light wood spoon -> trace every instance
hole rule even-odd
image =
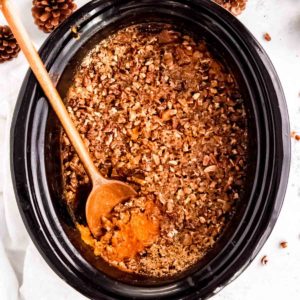
[[[55,112],[86,170],[92,182],[93,187],[86,204],[86,217],[88,225],[94,237],[98,238],[101,233],[101,217],[107,216],[116,205],[136,195],[136,191],[131,186],[120,181],[105,179],[96,168],[90,155],[67,111],[63,102],[50,77],[39,55],[35,49],[24,27],[19,18],[16,14],[16,10],[9,0],[0,0],[0,7],[31,68],[53,108]]]

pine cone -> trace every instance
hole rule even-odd
[[[52,31],[61,23],[68,17],[69,17],[76,8],[77,7],[73,0],[33,0],[32,14],[35,21],[39,28],[45,32],[48,33]]]
[[[20,51],[20,48],[9,26],[0,26],[0,63],[10,60],[16,57]]]
[[[229,11],[234,15],[236,16],[240,14],[246,7],[247,0],[215,0],[213,1],[222,6]]]

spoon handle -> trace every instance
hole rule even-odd
[[[46,69],[39,55],[33,45],[20,19],[16,14],[16,10],[9,0],[0,0],[0,7],[5,17],[31,68],[53,108],[72,144],[93,183],[96,181],[105,181],[95,166],[85,145],[81,137],[69,115],[67,110]]]

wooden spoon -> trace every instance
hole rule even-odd
[[[99,237],[101,230],[101,217],[107,216],[116,205],[136,195],[136,191],[130,186],[120,181],[105,179],[99,172],[95,166],[92,159],[66,109],[63,102],[50,77],[39,55],[35,49],[24,27],[16,14],[16,10],[9,0],[0,0],[0,7],[31,68],[42,88],[45,94],[48,98],[55,112],[71,142],[82,162],[92,182],[93,187],[86,204],[86,217],[88,225],[94,237]]]

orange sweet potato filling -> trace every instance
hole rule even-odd
[[[112,232],[108,232],[98,240],[93,238],[88,228],[82,225],[77,225],[78,229],[80,230],[83,241],[94,248],[95,254],[100,253],[110,261],[120,262],[127,258],[132,258],[137,254],[144,250],[144,248],[154,243],[160,232],[160,212],[156,205],[151,201],[146,201],[144,212],[136,212],[132,213],[129,222],[124,222],[121,220],[114,221],[113,225],[118,229]]]

